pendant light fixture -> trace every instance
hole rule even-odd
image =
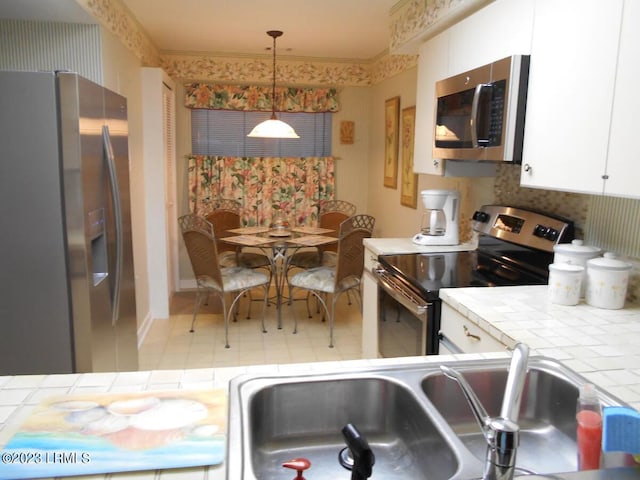
[[[293,128],[283,121],[277,119],[275,112],[275,94],[276,72],[276,38],[282,36],[283,32],[275,30],[265,32],[273,39],[273,72],[272,95],[272,114],[270,119],[262,122],[255,126],[251,132],[246,136],[261,138],[300,138]]]

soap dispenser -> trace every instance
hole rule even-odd
[[[576,417],[577,423],[578,465],[578,470],[590,470],[599,469],[600,465],[602,437],[602,414],[601,405],[596,391],[594,385],[587,383],[580,387],[577,405],[577,413]]]
[[[306,470],[310,468],[311,463],[308,459],[304,458],[296,458],[286,462],[282,464],[283,467],[296,470],[297,474],[293,480],[306,480],[302,473]]]

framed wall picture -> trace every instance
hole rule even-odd
[[[340,121],[340,143],[343,144],[350,145],[354,143],[354,139],[355,125],[354,121]]]
[[[417,208],[417,199],[418,175],[413,171],[414,148],[415,117],[416,107],[412,106],[402,110],[402,128],[401,143],[402,158],[401,179],[401,204],[413,208]]]
[[[384,129],[385,139],[384,183],[385,187],[397,189],[398,164],[399,130],[400,98],[399,96],[385,100],[385,125]]]

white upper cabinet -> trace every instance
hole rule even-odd
[[[434,159],[432,155],[435,112],[435,83],[443,79],[515,54],[530,54],[534,0],[499,0],[492,3],[426,42],[420,48],[418,65],[416,111],[416,123],[414,153],[414,172],[444,176],[446,168],[445,160]],[[482,176],[486,172],[495,170],[486,168],[487,164],[476,162],[455,162],[456,172],[455,176]]]
[[[435,82],[448,76],[449,40],[449,32],[445,31],[422,45],[419,51],[416,100],[416,112],[414,142],[414,172],[443,176],[444,172],[444,161],[433,158],[432,152],[434,137],[435,103]]]
[[[621,196],[640,197],[640,186],[637,181],[640,176],[640,156],[638,152],[638,140],[640,132],[639,124],[640,116],[640,95],[638,95],[638,81],[640,77],[640,2],[636,0],[627,0],[624,5],[617,73],[615,86],[608,154],[606,166],[606,174],[608,178],[605,182],[605,193],[614,196]]]
[[[612,109],[613,105],[623,0],[610,0],[604,4],[599,0],[536,0],[535,7],[521,180],[522,186],[590,193],[606,192],[605,180]],[[620,122],[626,116],[621,107],[617,112]]]
[[[513,55],[525,55],[530,54],[534,5],[534,0],[499,0],[488,5],[474,14],[454,25],[450,29],[450,47],[449,76],[456,75]]]

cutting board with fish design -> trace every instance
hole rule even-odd
[[[68,396],[46,399],[33,411],[2,451],[2,462],[0,466],[0,479],[12,479],[85,475],[101,473],[216,465],[224,461],[227,411],[227,391],[222,389],[213,390],[118,393]]]

